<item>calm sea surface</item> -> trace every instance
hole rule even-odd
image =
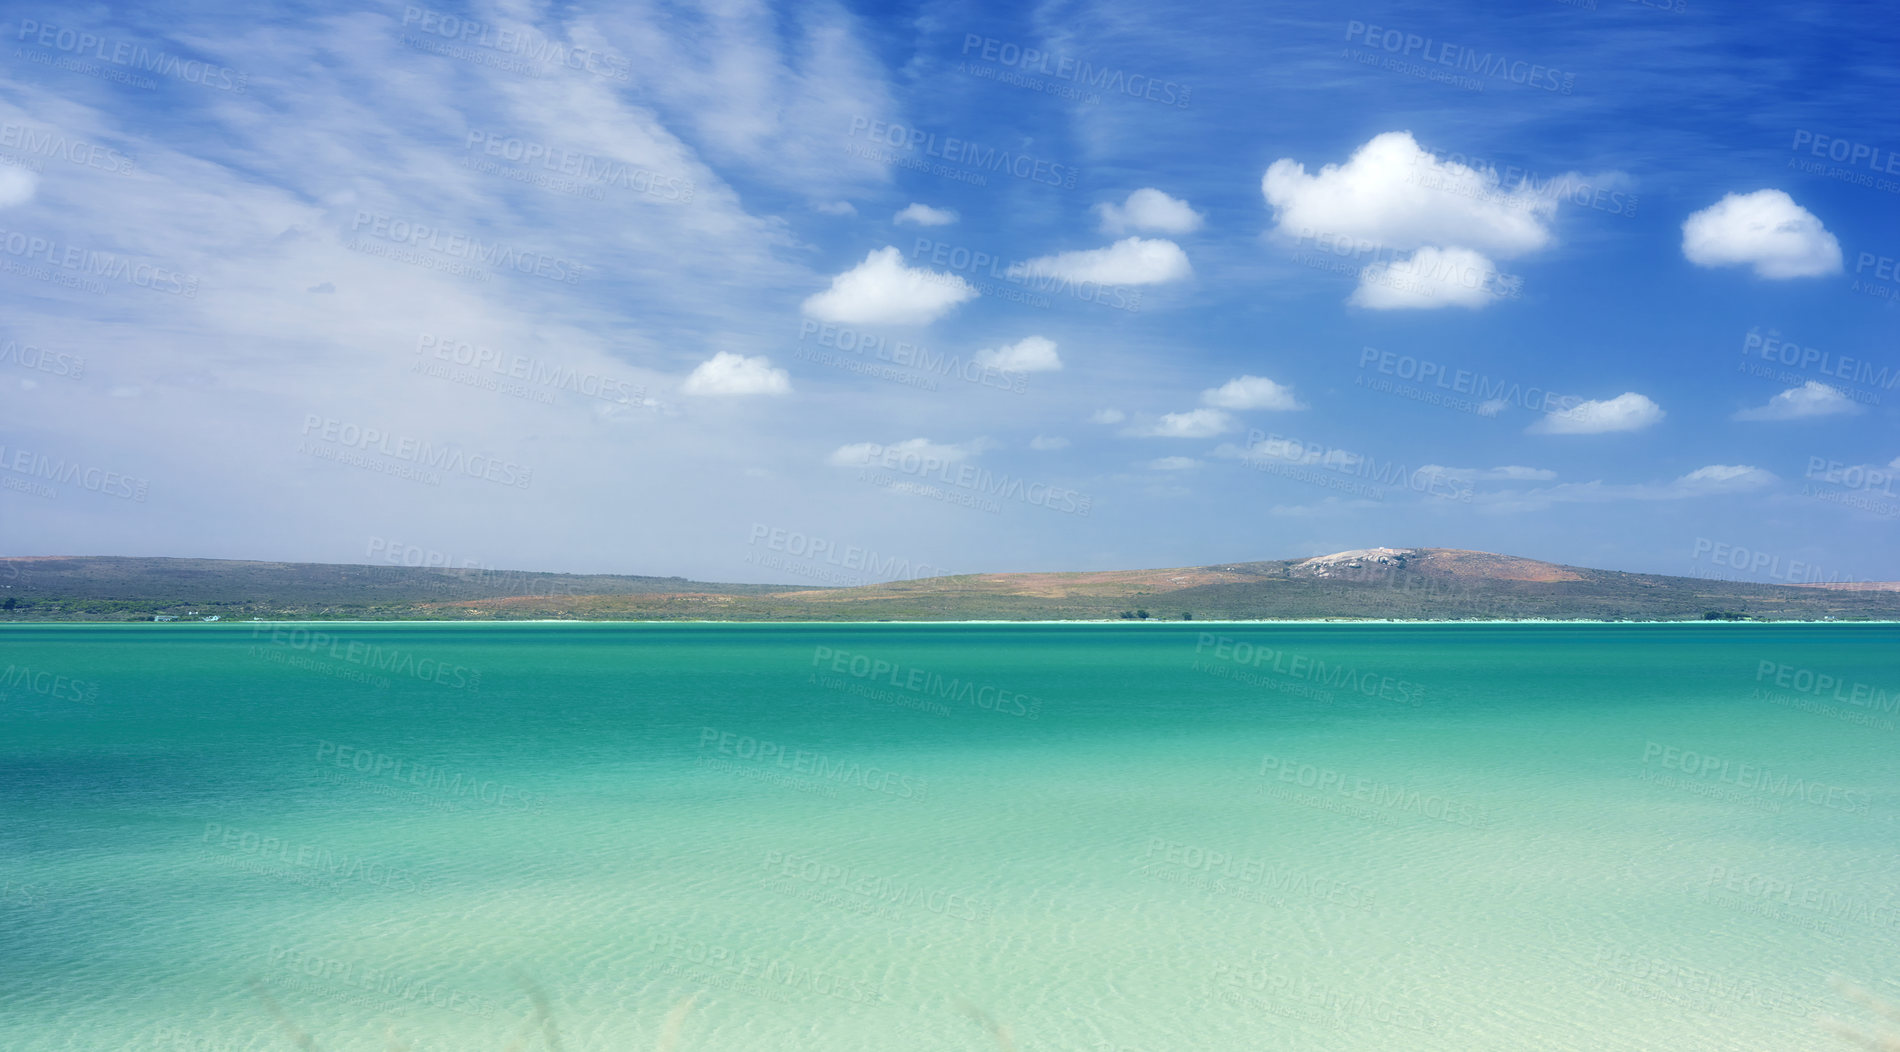
[[[0,1050],[296,1050],[304,1034],[321,1050],[1100,1050],[1848,1050],[1826,1021],[1877,1034],[1881,1022],[1844,984],[1900,1004],[1900,627],[1836,625],[253,625],[9,626],[0,642]]]

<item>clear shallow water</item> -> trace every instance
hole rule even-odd
[[[1878,1028],[1833,982],[1841,977],[1900,1002],[1900,630],[1890,626],[597,625],[12,627],[0,633],[0,1049],[293,1050],[300,1027],[324,1050],[549,1048],[528,989],[541,992],[563,1049],[997,1049],[988,1020],[1018,1049],[1851,1049],[1821,1019]]]

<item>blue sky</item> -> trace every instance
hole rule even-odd
[[[1469,547],[1597,567],[1760,580],[1900,579],[1900,313],[1899,40],[1879,6],[1545,4],[949,5],[374,4],[355,6],[12,7],[0,102],[0,551],[470,565],[832,584],[941,572],[1170,566],[1300,556],[1375,545]]]

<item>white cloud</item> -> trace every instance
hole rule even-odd
[[[1488,469],[1476,468],[1456,468],[1437,465],[1426,465],[1419,468],[1417,473],[1436,476],[1463,482],[1488,481],[1553,481],[1558,477],[1555,471],[1512,465],[1502,466]]]
[[[1551,412],[1528,428],[1528,433],[1547,434],[1592,434],[1640,430],[1659,422],[1666,414],[1654,401],[1639,393],[1627,392],[1612,399],[1582,402],[1570,409]]]
[[[826,321],[862,324],[928,324],[979,293],[959,276],[904,266],[899,249],[888,246],[871,252],[859,266],[834,277],[830,288],[805,300],[803,312]]]
[[[821,202],[813,205],[814,210],[824,214],[838,216],[854,216],[858,213],[856,208],[851,202],[839,200],[830,202]]]
[[[1486,418],[1498,416],[1510,403],[1503,399],[1491,399],[1480,403],[1476,414]]]
[[[1097,410],[1090,418],[1091,422],[1099,424],[1111,425],[1123,422],[1126,418],[1126,414],[1122,410],[1111,408]]]
[[[1705,267],[1751,264],[1757,276],[1770,279],[1784,279],[1832,274],[1842,270],[1842,256],[1838,241],[1815,216],[1794,202],[1788,194],[1778,189],[1765,189],[1746,194],[1729,194],[1710,207],[1692,214],[1683,224],[1682,252],[1690,262]]]
[[[1023,373],[1060,370],[1062,366],[1055,342],[1033,334],[1014,344],[994,349],[979,350],[972,358],[977,364],[1007,372]]]
[[[931,227],[954,224],[959,218],[958,213],[953,210],[935,208],[924,204],[914,202],[894,215],[893,223],[911,223],[922,226]]]
[[[1690,472],[1675,480],[1672,486],[1686,496],[1703,493],[1755,489],[1773,482],[1775,478],[1773,474],[1762,469],[1745,465],[1709,465]]]
[[[1191,276],[1192,270],[1185,252],[1171,240],[1129,237],[1104,248],[1061,253],[1012,265],[1007,272],[1008,277],[1054,277],[1078,283],[1086,282],[1109,285],[1141,285],[1174,282]]]
[[[1290,386],[1282,385],[1268,378],[1250,375],[1243,375],[1229,381],[1220,387],[1203,391],[1201,397],[1203,404],[1224,409],[1239,410],[1297,410],[1307,408],[1297,401]]]
[[[775,368],[766,356],[748,357],[730,352],[719,352],[696,368],[681,386],[685,394],[709,396],[766,395],[783,395],[791,392],[789,376],[785,369]]]
[[[36,193],[38,182],[37,177],[34,173],[13,167],[0,168],[0,208],[13,207],[30,201]]]
[[[1069,439],[1063,437],[1036,435],[1029,443],[1029,448],[1036,451],[1053,451],[1066,448],[1071,444]]]
[[[1373,262],[1361,271],[1360,282],[1348,302],[1375,310],[1406,309],[1431,309],[1450,306],[1480,308],[1497,301],[1498,296],[1493,290],[1498,274],[1490,259],[1471,249],[1422,247],[1406,259]]]
[[[1262,179],[1262,193],[1275,211],[1278,232],[1290,237],[1341,236],[1399,250],[1436,246],[1459,246],[1506,259],[1548,246],[1557,201],[1524,185],[1505,192],[1495,172],[1438,160],[1419,146],[1408,131],[1381,133],[1363,145],[1342,165],[1325,165],[1317,174],[1307,175],[1304,165],[1284,157],[1270,165]]]
[[[1116,237],[1130,230],[1155,232],[1178,235],[1190,233],[1202,228],[1204,216],[1193,210],[1186,201],[1172,197],[1155,188],[1141,188],[1131,193],[1122,205],[1109,202],[1097,204],[1094,211],[1100,216],[1102,232]]]
[[[1192,458],[1179,456],[1170,456],[1143,462],[1137,465],[1151,470],[1164,471],[1175,471],[1188,470],[1200,466],[1200,462]]]
[[[881,463],[892,464],[930,462],[945,464],[959,461],[979,453],[986,443],[980,441],[963,444],[938,443],[919,437],[887,445],[866,442],[849,444],[840,447],[827,457],[827,463],[832,466],[861,467]]]
[[[1733,419],[1748,421],[1782,421],[1856,413],[1860,411],[1860,406],[1837,389],[1815,381],[1807,381],[1803,386],[1786,390],[1772,397],[1766,405],[1743,410],[1733,414]]]
[[[1235,429],[1236,423],[1225,411],[1213,408],[1202,408],[1180,413],[1164,414],[1154,422],[1131,428],[1128,434],[1144,437],[1193,438],[1206,438]]]

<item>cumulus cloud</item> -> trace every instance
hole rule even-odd
[[[1055,342],[1033,334],[1016,343],[998,348],[980,350],[972,358],[977,364],[1007,372],[1023,373],[1060,370],[1062,366]]]
[[[1291,387],[1280,384],[1268,378],[1250,375],[1243,375],[1230,380],[1222,386],[1203,391],[1201,397],[1203,404],[1223,409],[1240,410],[1297,410],[1307,408],[1295,398]]]
[[[696,368],[681,386],[685,394],[706,396],[783,395],[791,392],[789,377],[785,370],[773,367],[768,357],[748,357],[730,352],[719,352]]]
[[[1061,253],[1012,265],[1007,272],[1008,277],[1052,277],[1079,283],[1085,282],[1109,285],[1139,285],[1169,283],[1190,277],[1192,270],[1185,252],[1171,240],[1129,237],[1104,248]]]
[[[861,467],[884,463],[895,464],[901,462],[917,463],[927,461],[944,464],[963,460],[980,452],[984,445],[981,441],[964,444],[939,443],[919,437],[887,445],[867,442],[848,444],[840,447],[828,456],[827,465],[843,467]]]
[[[1733,419],[1747,421],[1782,421],[1858,413],[1860,406],[1836,388],[1814,381],[1807,381],[1803,386],[1786,390],[1772,397],[1766,405],[1742,410],[1733,415]]]
[[[1377,310],[1404,309],[1430,309],[1449,306],[1480,308],[1497,301],[1498,271],[1488,258],[1471,249],[1422,247],[1408,258],[1371,263],[1361,271],[1360,283],[1348,301],[1354,305]]]
[[[1224,444],[1215,451],[1220,455],[1237,457],[1241,459],[1269,459],[1304,465],[1317,464],[1330,469],[1348,469],[1364,461],[1365,457],[1353,451],[1277,436],[1268,436],[1243,448]]]
[[[1556,212],[1556,200],[1524,185],[1505,191],[1494,169],[1477,170],[1454,162],[1440,161],[1418,145],[1409,132],[1381,133],[1360,147],[1344,164],[1326,165],[1310,176],[1303,165],[1286,157],[1271,164],[1262,179],[1262,192],[1275,213],[1278,233],[1296,238],[1327,234],[1400,250],[1437,246],[1465,247],[1490,256],[1508,258],[1542,249],[1551,243],[1550,223]]]
[[[1066,448],[1071,444],[1069,439],[1063,437],[1036,435],[1029,443],[1029,448],[1036,451],[1053,451]]]
[[[1116,236],[1132,230],[1180,235],[1194,232],[1202,227],[1205,217],[1191,208],[1187,202],[1153,188],[1141,188],[1131,193],[1122,205],[1107,202],[1095,205],[1095,211],[1101,220],[1101,232]]]
[[[1639,393],[1627,392],[1611,399],[1584,401],[1569,409],[1551,412],[1528,428],[1528,433],[1547,434],[1592,434],[1641,430],[1658,422],[1667,414],[1654,401]]]
[[[898,248],[888,246],[871,252],[859,266],[834,277],[830,288],[803,301],[804,313],[826,321],[856,324],[928,324],[979,293],[958,275],[905,266]]]
[[[32,199],[37,189],[37,176],[32,172],[12,167],[0,168],[0,208],[11,207],[26,203]]]
[[[816,203],[812,207],[817,211],[823,214],[838,216],[854,216],[858,213],[856,208],[851,202],[839,200],[840,201],[822,202]]]
[[[1778,189],[1764,189],[1747,194],[1729,194],[1710,207],[1690,215],[1683,225],[1682,253],[1690,262],[1702,267],[1752,265],[1756,276],[1772,280],[1835,274],[1843,268],[1839,242],[1815,216],[1794,202],[1788,194]]]
[[[1173,471],[1188,470],[1199,466],[1200,462],[1192,458],[1179,456],[1173,456],[1149,460],[1138,465],[1150,470],[1163,471]]]
[[[940,209],[914,202],[895,214],[893,221],[900,224],[909,223],[929,227],[949,225],[956,222],[960,216],[954,210]]]
[[[1123,411],[1113,408],[1104,408],[1097,411],[1091,415],[1090,419],[1093,423],[1109,425],[1121,423],[1126,419],[1126,415]]]
[[[1232,417],[1222,410],[1214,408],[1202,408],[1185,412],[1164,414],[1154,421],[1131,428],[1128,433],[1139,437],[1204,438],[1233,430],[1236,425]]]

